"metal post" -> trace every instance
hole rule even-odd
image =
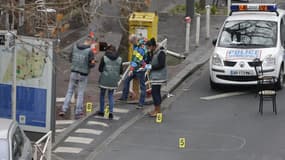
[[[13,61],[13,76],[12,91],[12,119],[15,120],[16,120],[16,103],[17,87],[16,81],[17,71],[17,56],[15,50],[15,46],[12,47]],[[13,39],[15,39],[14,35],[12,35],[13,37]]]
[[[230,14],[231,10],[231,0],[227,0],[228,13],[228,16]]]
[[[9,17],[9,13],[7,12],[5,13],[6,17],[5,22],[6,20],[5,25],[7,26],[5,26],[7,31],[8,30],[10,29]]]
[[[50,133],[50,138],[49,136],[48,140],[47,144],[48,142],[47,151],[47,160],[51,160],[51,154],[52,150],[51,152],[52,148],[52,135],[53,135],[51,131]]]
[[[190,26],[191,20],[191,18],[190,17],[186,17],[185,19],[186,23],[186,32],[185,47],[185,53],[189,53],[190,47],[190,32],[191,24]]]
[[[195,42],[197,48],[199,46],[200,32],[200,19],[201,15],[199,14],[197,14],[196,17],[196,22],[197,20],[196,25],[196,41]]]
[[[194,8],[195,4],[194,6],[194,0],[186,0],[186,17],[188,17],[188,16],[192,18],[194,17],[194,13],[195,7]]]
[[[206,39],[209,39],[210,37],[210,10],[211,6],[209,5],[207,5],[206,8]]]
[[[12,19],[11,30],[14,30],[15,16],[14,7],[14,3],[15,2],[11,1],[11,8],[13,8],[12,13],[11,11],[12,15]]]

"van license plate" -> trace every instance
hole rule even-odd
[[[230,73],[231,75],[238,76],[247,76],[254,75],[254,72],[251,70],[231,70]]]

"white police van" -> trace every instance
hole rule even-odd
[[[255,70],[253,64],[253,59],[258,59],[262,61],[263,73],[266,75],[274,76],[278,79],[277,84],[278,88],[282,88],[284,72],[285,35],[285,11],[277,8],[275,4],[247,4],[232,4],[230,16],[226,19],[219,33],[218,39],[214,40],[213,43],[215,47],[214,51],[210,59],[210,83],[212,88],[217,88],[217,86],[228,84],[235,85],[246,85],[257,84]]]

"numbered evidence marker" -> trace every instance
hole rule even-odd
[[[181,149],[185,149],[186,147],[186,139],[184,138],[179,138],[179,148]]]
[[[104,116],[105,118],[109,118],[110,110],[109,109],[109,105],[108,105],[106,106],[105,107],[104,112]]]
[[[93,103],[91,102],[87,102],[86,105],[86,111],[87,113],[91,113],[93,110]]]
[[[162,119],[163,119],[162,113],[157,113],[156,119],[156,123],[162,123]]]

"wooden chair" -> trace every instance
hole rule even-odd
[[[256,59],[253,61],[253,65],[255,68],[257,83],[257,92],[260,98],[259,107],[259,112],[262,116],[263,112],[263,102],[266,100],[271,100],[272,102],[273,108],[273,112],[277,115],[276,97],[277,93],[277,85],[276,87],[277,78],[273,76],[267,76],[263,74],[262,61],[259,60],[261,59]]]

